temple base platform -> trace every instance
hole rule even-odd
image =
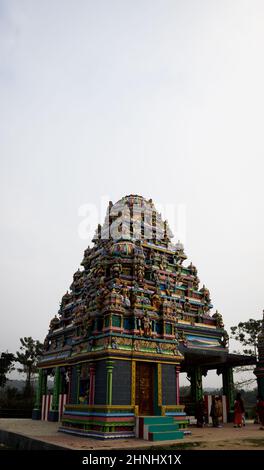
[[[166,407],[162,407],[163,416],[137,416],[135,406],[113,406],[99,405],[95,406],[79,405],[66,405],[65,410],[63,414],[59,431],[64,433],[99,439],[137,438],[149,440],[163,440],[182,439],[189,422],[185,414],[181,405]]]

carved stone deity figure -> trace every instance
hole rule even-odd
[[[185,346],[187,346],[187,340],[186,336],[183,331],[179,331],[178,335],[178,339],[179,343],[181,343]]]
[[[158,272],[156,269],[152,271],[152,277],[156,285],[159,285],[160,281],[160,277]]]
[[[166,270],[168,264],[167,259],[165,255],[161,255],[160,265],[159,265],[161,270]]]
[[[151,298],[151,303],[154,308],[154,309],[159,310],[161,303],[160,294],[159,296],[157,291],[155,292],[154,293]]]
[[[115,262],[111,267],[111,273],[112,277],[118,278],[120,275],[122,270],[122,266],[121,263],[117,262]]]
[[[147,313],[146,312],[142,320],[143,326],[143,330],[144,336],[146,336],[148,337],[152,335],[151,319],[149,317]]]
[[[52,331],[53,331],[59,327],[60,322],[59,318],[55,315],[53,319],[50,322],[49,328],[51,332]]]
[[[144,264],[142,263],[137,263],[135,267],[135,272],[138,282],[141,283],[144,281],[144,277],[145,271]]]
[[[128,290],[127,288],[123,288],[122,291],[122,296],[123,302],[126,307],[130,307],[131,305],[131,304],[128,294]]]
[[[222,316],[218,311],[217,309],[216,311],[212,316],[212,318],[214,318],[216,322],[216,326],[220,328],[223,328],[224,327],[223,318]]]

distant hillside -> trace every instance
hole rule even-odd
[[[3,388],[3,390],[4,390],[8,388],[14,388],[18,390],[19,392],[23,391],[23,390],[25,386],[25,380],[12,379],[8,379],[8,380]],[[48,381],[48,389],[51,390],[52,390],[53,386],[53,382],[49,380]],[[37,381],[32,381],[32,385],[34,389],[36,387]]]

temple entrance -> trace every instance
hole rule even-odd
[[[139,415],[154,415],[154,366],[152,363],[136,362],[136,403],[139,408]]]

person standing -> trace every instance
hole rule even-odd
[[[219,420],[221,420],[223,415],[223,410],[221,398],[219,396],[217,397],[216,398],[216,413],[218,420],[217,428],[218,427],[223,427],[219,425]]]
[[[210,416],[212,417],[213,427],[218,427],[219,425],[219,420],[217,410],[216,398],[213,395],[212,399],[212,403],[211,405]]]
[[[236,398],[234,404],[234,427],[238,427],[241,428],[243,423],[243,416],[245,412],[244,402],[243,401],[240,393],[237,393]]]

